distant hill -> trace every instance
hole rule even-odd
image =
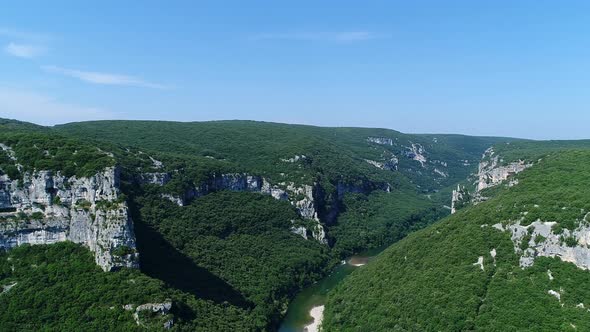
[[[247,121],[223,121],[186,123],[155,121],[98,121],[62,125],[55,128],[57,132],[96,142],[112,144],[122,149],[130,148],[147,153],[162,161],[167,171],[182,169],[182,181],[171,181],[177,187],[170,190],[180,197],[186,183],[207,181],[214,173],[244,173],[262,176],[272,183],[292,183],[296,186],[311,185],[316,192],[316,208],[319,218],[327,230],[327,240],[347,254],[370,247],[378,247],[400,237],[396,234],[388,234],[389,216],[398,214],[402,205],[415,220],[432,208],[441,209],[443,205],[450,205],[450,188],[474,171],[483,151],[494,143],[514,140],[505,138],[472,137],[459,135],[410,135],[386,129],[346,128],[332,128]],[[343,206],[344,190],[368,195],[367,199],[379,202],[381,214],[360,221],[358,213]],[[379,192],[388,186],[393,195],[380,196]],[[347,224],[337,222],[335,217],[343,213],[341,220],[351,221]],[[402,193],[406,204],[397,204]],[[356,235],[362,230],[365,235],[361,239]],[[434,214],[445,215],[446,211],[442,210]],[[392,205],[389,211],[384,205]],[[355,218],[347,218],[349,213]],[[359,225],[351,227],[352,222]],[[360,204],[350,203],[356,207]]]

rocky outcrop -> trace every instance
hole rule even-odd
[[[321,186],[316,186],[315,191],[316,203],[319,218],[324,224],[331,225],[335,224],[339,215],[343,209],[343,199],[347,193],[363,194],[366,195],[376,190],[381,190],[387,192],[391,192],[391,186],[387,183],[377,183],[366,180],[360,180],[355,183],[351,183],[340,181],[335,184],[335,192],[325,192]]]
[[[553,257],[558,258],[565,262],[570,262],[582,269],[590,270],[590,224],[587,219],[590,213],[579,217],[576,228],[571,230],[560,227],[557,221],[549,221],[537,220],[527,225],[522,224],[529,212],[523,211],[520,219],[495,224],[490,226],[500,231],[509,233],[514,246],[514,251],[519,257],[519,265],[523,268],[532,266],[537,257]],[[470,201],[474,203],[487,199],[481,196],[481,190],[495,186],[508,181],[507,185],[512,186],[518,184],[518,180],[511,177],[533,165],[522,160],[506,163],[494,152],[493,148],[489,148],[485,152],[479,165],[475,194]],[[458,187],[453,192],[453,213],[457,205],[469,200],[469,194],[464,187]],[[552,278],[551,271],[547,274]],[[538,204],[532,207],[539,208]]]
[[[489,148],[485,152],[479,165],[478,176],[477,191],[479,191],[499,184],[513,175],[521,172],[532,165],[522,160],[505,164],[502,164],[503,160],[497,155],[495,155],[493,148]]]
[[[153,172],[149,173],[140,173],[137,177],[137,181],[141,184],[153,184],[157,185],[162,186],[169,182],[171,178],[170,174],[165,172]]]
[[[492,226],[501,231],[510,232],[514,247],[515,252],[520,255],[519,263],[522,268],[532,266],[536,257],[556,257],[565,262],[570,262],[582,269],[590,269],[590,226],[585,221],[574,230],[563,229],[559,231],[559,234],[555,233],[556,222],[545,222],[538,220],[528,225],[521,225],[520,222],[505,226],[499,223]]]
[[[393,146],[394,144],[394,143],[393,139],[385,137],[368,137],[367,140],[368,142],[382,145],[386,145]]]
[[[397,157],[394,155],[382,161],[377,161],[366,159],[364,160],[368,163],[379,169],[391,171],[397,170],[399,161]]]
[[[304,160],[305,160],[308,158],[304,155],[295,155],[294,157],[286,159],[281,159],[281,161],[289,163],[295,163]]]
[[[2,143],[0,143],[0,150],[2,150],[10,160],[14,161],[15,165],[20,172],[22,169],[22,165],[19,164],[16,157],[14,150],[10,147]]]
[[[452,214],[454,214],[465,202],[467,197],[468,197],[465,186],[457,185],[457,189],[452,190],[451,213]]]
[[[90,177],[65,177],[60,172],[38,171],[31,174],[24,172],[22,180],[12,180],[6,175],[0,176],[0,213],[0,248],[9,249],[22,244],[50,244],[63,241],[70,241],[87,246],[95,255],[96,262],[106,271],[123,267],[138,268],[138,261],[133,226],[126,203],[120,196],[119,183],[119,173],[117,168],[111,167]]]
[[[163,163],[161,161],[157,160],[150,156],[149,157],[150,161],[152,162],[153,168],[158,169],[160,169],[164,167]]]
[[[142,316],[154,316],[162,322],[162,327],[165,329],[171,329],[174,323],[174,319],[170,311],[172,307],[172,303],[171,299],[161,303],[148,303],[140,305],[134,308],[133,304],[128,304],[122,307],[128,311],[133,311],[133,317],[137,325],[142,326],[151,325],[150,318],[145,318]]]
[[[195,198],[203,196],[213,192],[225,190],[241,192],[251,192],[269,195],[278,200],[283,200],[288,201],[295,207],[302,218],[316,222],[309,230],[313,238],[322,243],[327,243],[325,235],[325,231],[318,217],[314,188],[312,185],[296,185],[293,183],[281,183],[278,185],[274,185],[264,178],[260,176],[256,176],[243,173],[228,173],[224,174],[215,174],[206,181],[186,191],[182,197],[178,197],[170,194],[163,194],[162,197],[171,201],[182,207]],[[303,231],[301,226],[293,229],[294,233],[299,234],[307,234],[307,230]]]
[[[293,225],[291,228],[291,232],[300,236],[307,240],[308,238],[307,233],[307,229],[303,226],[297,226]],[[293,221],[292,222],[293,224]]]
[[[452,192],[451,213],[455,213],[459,209],[465,205],[471,203],[475,204],[488,199],[482,195],[481,191],[487,188],[496,186],[508,180],[508,186],[512,186],[518,184],[518,179],[513,178],[513,176],[523,171],[532,165],[521,160],[514,162],[504,164],[504,160],[498,155],[496,155],[492,146],[485,151],[479,164],[478,171],[475,175],[476,179],[474,192],[470,193],[465,186],[459,186]]]
[[[426,152],[422,145],[414,143],[412,143],[410,147],[407,147],[407,151],[405,153],[406,156],[411,159],[417,161],[421,164],[422,167],[425,167],[425,163],[427,162],[427,159],[425,155]]]
[[[249,175],[244,173],[228,173],[226,174],[215,174],[206,181],[188,190],[184,195],[184,201],[187,202],[197,197],[201,197],[210,193],[223,190],[236,191],[257,192],[261,192],[264,186],[264,181],[262,177]],[[280,195],[279,193],[275,193],[275,195]],[[272,188],[268,188],[269,192]]]
[[[439,168],[434,168],[434,173],[439,175],[440,176],[444,178],[447,178],[449,176],[448,173],[447,173],[443,171],[438,169]]]
[[[402,152],[406,157],[419,162],[424,168],[427,161],[426,155],[426,151],[422,145],[417,143],[411,143],[411,146],[406,146],[404,151]],[[367,142],[383,145],[394,146],[395,144],[393,139],[385,137],[368,137]],[[397,165],[397,158],[394,156],[396,160],[395,164]]]
[[[163,193],[165,194],[161,194],[161,198],[171,201],[173,203],[174,203],[179,206],[184,206],[185,204],[185,202],[183,198],[169,194]]]
[[[337,182],[335,193],[328,195],[324,192],[320,185],[316,183],[312,185],[302,184],[297,186],[294,182],[272,184],[265,178],[244,173],[214,174],[206,181],[186,191],[182,197],[175,196],[170,194],[162,194],[162,197],[171,201],[178,205],[183,206],[195,198],[203,196],[213,192],[224,190],[243,192],[251,192],[269,195],[278,200],[288,201],[295,207],[302,218],[308,221],[313,221],[305,226],[299,225],[292,228],[293,233],[298,234],[306,238],[310,237],[322,243],[327,243],[324,225],[334,221],[339,213],[340,209],[340,202],[346,193],[359,193],[366,194],[379,189],[389,192],[392,188],[387,184],[375,184],[364,180],[359,184],[350,184],[342,182]],[[330,206],[329,211],[324,211],[324,206]]]

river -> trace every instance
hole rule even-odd
[[[367,263],[375,256],[387,247],[380,247],[382,248],[373,249],[351,257],[345,261],[345,264],[341,264],[334,269],[330,275],[310,286],[302,290],[289,305],[287,313],[279,329],[279,332],[301,332],[306,331],[306,326],[314,323],[314,318],[311,317],[310,312],[315,308],[314,315],[320,315],[326,300],[327,293],[348,276],[351,272]]]

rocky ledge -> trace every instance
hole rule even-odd
[[[70,241],[84,245],[94,252],[97,264],[107,271],[114,270],[122,267],[137,268],[139,259],[137,252],[132,220],[129,215],[127,204],[119,190],[119,170],[112,166],[90,177],[65,177],[60,172],[54,173],[50,171],[36,171],[32,173],[24,173],[22,179],[11,179],[6,175],[0,176],[0,248],[6,250],[24,244],[50,244],[63,241]]]
[[[477,191],[479,191],[499,184],[513,175],[521,172],[532,165],[521,160],[504,164],[499,155],[495,154],[493,148],[489,148],[485,152],[479,165],[478,176]],[[510,185],[513,185],[517,183],[511,182]]]
[[[512,177],[532,166],[532,163],[527,163],[521,160],[515,162],[505,163],[503,159],[495,153],[492,146],[485,151],[479,164],[478,171],[475,175],[476,179],[475,188],[473,195],[465,186],[460,185],[452,192],[451,213],[453,214],[463,206],[471,203],[476,204],[487,199],[480,194],[482,190],[496,186],[508,180],[508,186],[512,186],[518,184],[518,180]]]
[[[562,229],[558,231],[557,222],[545,222],[538,220],[528,225],[521,225],[520,221],[506,226],[499,223],[492,226],[498,230],[511,233],[511,239],[514,244],[514,250],[520,256],[519,263],[521,267],[525,268],[533,265],[536,257],[555,257],[560,259],[565,262],[570,262],[574,264],[579,268],[587,270],[590,269],[590,226],[587,221],[587,215],[574,230]]]

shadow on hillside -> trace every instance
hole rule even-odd
[[[140,257],[141,271],[153,278],[160,279],[176,289],[193,294],[199,298],[212,301],[219,304],[226,302],[242,308],[251,308],[253,305],[245,299],[243,295],[226,282],[207,270],[197,265],[188,257],[176,249],[155,230],[142,222],[135,222],[135,230]]]

